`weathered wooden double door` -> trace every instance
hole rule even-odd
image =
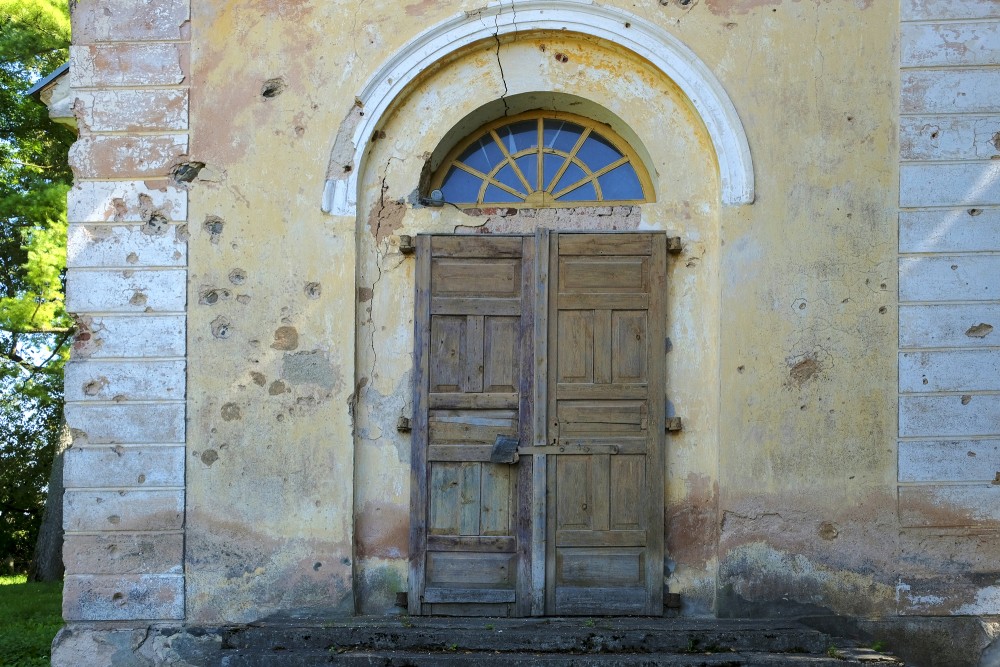
[[[417,241],[415,387],[411,485],[410,613],[457,615],[662,615],[665,301],[666,236],[656,233],[572,233],[541,230],[533,236],[419,236]]]

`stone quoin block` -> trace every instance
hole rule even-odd
[[[184,89],[168,89],[164,90],[114,90],[82,91],[76,92],[74,109],[79,125],[84,131],[97,132],[150,132],[188,129],[188,91]]]
[[[972,347],[988,345],[1000,345],[1000,304],[990,304],[952,305],[948,304],[928,304],[926,305],[904,305],[899,308],[900,346],[904,348],[935,347]]]
[[[901,437],[953,438],[990,436],[996,434],[1000,420],[1000,395],[982,394],[955,394],[940,396],[905,395],[899,397],[899,433]]]
[[[926,113],[987,113],[1000,111],[1000,99],[992,92],[1000,83],[1000,71],[993,69],[956,69],[925,71],[917,70],[905,70],[901,72],[901,113],[909,114]]]
[[[954,209],[927,211],[910,211],[899,213],[899,245],[901,253],[962,252],[993,251],[1000,250],[1000,209],[958,208]]]
[[[66,304],[67,310],[74,313],[97,312],[183,312],[186,304],[186,270],[180,269],[102,270],[70,269],[68,273]]]
[[[958,350],[915,352],[904,352],[899,355],[899,389],[902,393],[964,391],[1000,391],[1000,350],[991,350]]]
[[[80,574],[183,574],[183,533],[119,533],[94,535],[70,534],[66,536],[63,546],[63,558],[67,575]]]
[[[967,164],[904,164],[900,166],[900,204],[902,208],[941,206],[965,206],[988,205],[1000,203],[1000,162]]]
[[[951,22],[943,24],[903,24],[901,28],[901,67],[975,66],[1000,64],[1000,24],[995,22],[981,23],[964,23]]]
[[[66,490],[64,501],[64,529],[69,532],[136,531],[156,531],[177,530],[183,528],[184,499],[182,490],[113,490],[73,489]]]
[[[900,282],[899,287],[900,301],[967,301],[1000,299],[1000,256],[984,255],[975,255],[951,256],[902,257],[899,261]]]
[[[186,361],[182,360],[165,360],[121,361],[89,360],[68,362],[65,369],[65,396],[67,401],[129,401],[178,400],[184,398]]]
[[[74,446],[65,451],[64,485],[71,488],[130,487],[180,487],[184,485],[184,446]]]
[[[987,0],[902,0],[900,7],[902,21],[934,20],[939,19],[967,19],[1000,18],[1000,4]]]
[[[91,358],[138,357],[167,357],[184,356],[186,349],[186,324],[184,315],[141,315],[131,316],[103,315],[93,316],[85,315],[77,318],[77,332],[71,352],[71,359]]]
[[[159,183],[155,181],[86,181],[76,183],[70,191],[68,199],[68,221],[73,222],[135,222],[148,223],[154,215],[166,221],[187,221],[187,192],[171,185],[165,180]]]
[[[899,492],[899,515],[902,527],[946,527],[969,526],[1000,528],[1000,486],[987,484],[983,485],[929,485],[900,487]]]
[[[1000,154],[1000,116],[995,115],[981,116],[909,116],[900,118],[900,154],[903,161],[921,160],[925,161],[940,160],[980,160],[991,159]]]
[[[95,45],[70,45],[70,85],[75,88],[162,86],[180,85],[187,77],[189,46],[185,44],[171,43],[112,43]]]
[[[907,570],[916,571],[928,571],[944,574],[963,574],[996,573],[1000,567],[995,558],[995,545],[997,533],[989,529],[963,528],[933,528],[911,528],[900,531],[900,549],[902,556],[901,560]]]
[[[74,435],[74,444],[143,444],[154,443],[175,444],[184,443],[184,403],[179,401],[170,403],[119,404],[86,404],[78,402],[69,402],[65,407],[66,420]]]
[[[1000,472],[1000,440],[950,440],[946,441],[901,441],[898,446],[899,482],[929,482],[933,481],[948,482],[992,482]]]
[[[87,575],[70,575],[65,578],[63,600],[63,618],[68,621],[105,620],[109,621],[155,619],[171,620],[183,618],[184,607],[183,586],[184,576],[155,574],[151,575],[115,575],[109,576]]]
[[[160,229],[159,233],[151,233],[148,226],[118,226],[71,224],[68,229],[67,266],[71,268],[117,267],[125,269],[133,267],[184,267],[187,262],[187,244],[185,235],[179,232],[179,227],[175,225]]]
[[[189,0],[105,0],[101,2],[83,2],[74,4],[71,12],[73,40],[77,45],[98,42],[176,40],[188,39]]]
[[[180,161],[181,156],[187,153],[187,135],[175,134],[171,135],[131,137],[114,135],[82,137],[74,143],[69,152],[69,162],[77,179],[118,177],[133,178],[168,176],[172,166]]]

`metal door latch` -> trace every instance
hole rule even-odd
[[[519,456],[517,449],[519,445],[519,440],[508,436],[498,435],[493,445],[490,456],[490,461],[494,463],[513,464],[518,462]]]

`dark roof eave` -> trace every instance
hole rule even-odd
[[[68,72],[69,68],[69,62],[67,61],[45,77],[36,82],[25,94],[25,96],[36,96],[48,85]]]

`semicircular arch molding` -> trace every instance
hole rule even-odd
[[[357,96],[356,105],[348,117],[354,129],[333,147],[323,198],[323,210],[335,215],[355,216],[357,207],[358,183],[370,137],[376,133],[386,113],[420,75],[459,50],[487,39],[493,39],[521,31],[553,31],[583,34],[613,42],[643,58],[672,80],[686,95],[704,123],[712,142],[718,162],[722,203],[726,205],[751,204],[755,198],[753,166],[747,137],[735,107],[722,85],[703,61],[678,39],[658,26],[621,9],[571,0],[514,0],[510,2],[496,2],[475,13],[463,13],[429,28],[408,42],[380,67]]]

